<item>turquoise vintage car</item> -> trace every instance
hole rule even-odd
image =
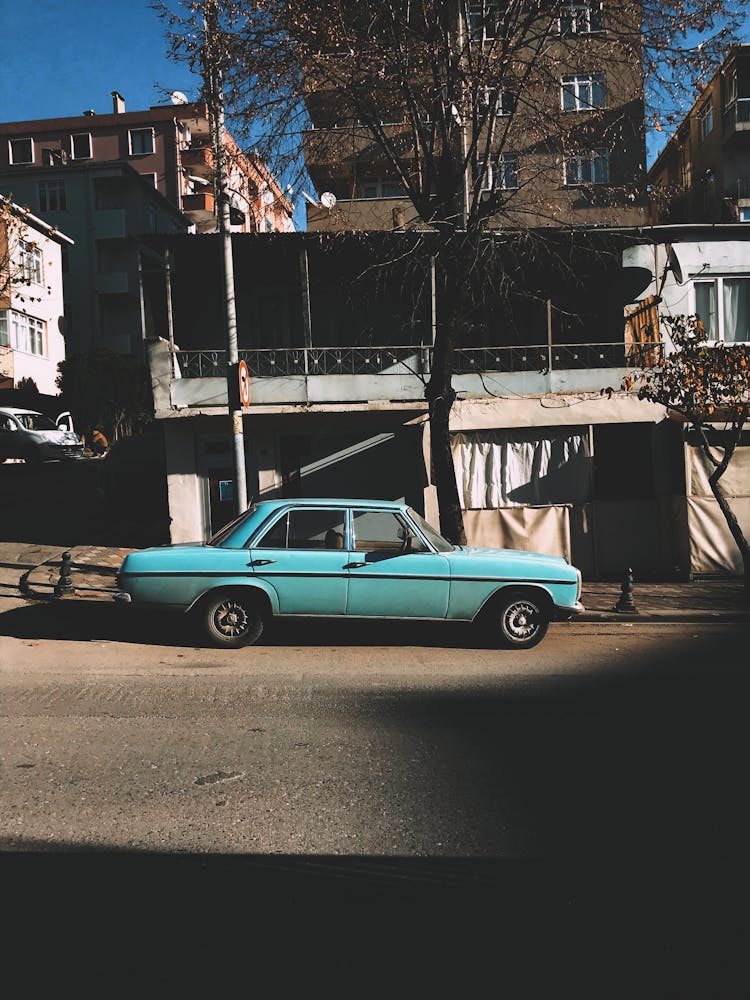
[[[257,641],[271,616],[330,616],[471,621],[489,628],[499,644],[516,648],[531,648],[545,636],[550,619],[569,619],[581,611],[581,573],[562,558],[529,552],[453,546],[404,502],[328,499],[289,499],[258,502],[204,544],[169,546],[138,551],[126,556],[118,575],[119,598],[137,605],[174,607],[195,616],[215,646],[237,647]]]

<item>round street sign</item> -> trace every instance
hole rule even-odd
[[[248,368],[245,360],[239,361],[238,371],[240,400],[243,407],[248,407],[250,400],[250,380]]]

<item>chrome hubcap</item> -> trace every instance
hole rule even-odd
[[[504,622],[508,634],[513,638],[519,640],[526,640],[533,636],[538,629],[537,610],[534,606],[527,602],[516,602],[505,611]]]
[[[233,638],[241,635],[247,630],[249,619],[246,610],[238,603],[231,601],[223,601],[214,612],[214,623],[217,631],[224,637]]]

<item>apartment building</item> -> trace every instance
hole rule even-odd
[[[63,256],[74,244],[69,236],[4,198],[0,199],[0,387],[13,389],[24,379],[32,379],[41,394],[56,395],[57,364],[65,358],[63,291]]]
[[[38,169],[117,161],[128,163],[195,226],[197,233],[217,229],[210,113],[206,102],[190,102],[180,93],[173,94],[173,103],[133,112],[126,111],[125,100],[116,90],[112,92],[112,114],[100,115],[89,109],[74,117],[0,123],[0,171],[11,177]],[[231,135],[225,131],[233,230],[240,232],[263,231],[288,231],[293,230],[291,205],[280,187],[256,155],[244,155]],[[47,210],[42,203],[31,206],[42,213]]]
[[[750,44],[733,46],[684,119],[677,127],[649,172],[653,220],[658,223],[750,223]]]
[[[471,168],[477,174],[480,159],[488,165],[478,183],[504,191],[504,211],[491,221],[497,227],[636,225],[646,222],[647,210],[639,6],[586,0],[563,4],[553,20],[540,8],[539,47],[544,49],[531,73],[524,77],[523,61],[533,65],[536,54],[499,47],[497,57],[516,64],[512,71],[487,61],[487,86],[468,68],[463,77],[465,104],[458,97],[450,109],[460,123],[460,142],[468,143],[475,129],[482,132]],[[334,48],[318,55],[304,70],[309,127],[304,137],[305,162],[320,200],[307,206],[308,230],[393,229],[424,226],[429,220],[420,218],[398,175],[374,138],[370,121],[365,129],[355,105],[362,97],[353,98],[344,62],[353,56]],[[467,39],[464,60],[479,48],[493,45],[503,28],[501,4],[489,0],[466,4],[467,19],[465,24],[456,3],[456,31]],[[403,166],[409,171],[415,148],[413,109],[405,114],[397,98],[374,92],[371,102],[383,104],[379,130],[404,151]],[[440,134],[430,135],[432,87],[416,87],[417,100],[425,100],[418,113],[424,120],[422,136],[439,159]],[[491,124],[498,152],[483,140]],[[492,108],[490,124],[484,107]]]
[[[105,163],[71,161],[65,165],[41,166],[26,170],[0,169],[0,192],[13,197],[18,204],[34,207],[49,226],[70,234],[74,243],[64,248],[61,264],[61,287],[64,291],[65,352],[68,357],[100,348],[144,359],[142,304],[139,275],[145,250],[142,240],[144,234],[160,232],[185,232],[188,226],[186,218],[153,184],[126,161],[113,161]]]
[[[210,232],[218,229],[210,116],[206,103],[185,103],[182,94],[173,95],[176,103],[128,113],[122,95],[112,92],[112,114],[98,115],[89,110],[77,117],[0,124],[0,191],[29,207],[38,216],[70,233],[76,244],[64,258],[67,355],[103,348],[144,358],[143,331],[152,320],[143,316],[139,275],[148,253],[141,239],[143,235],[183,231]],[[230,133],[224,132],[227,155],[231,227],[236,232],[291,231],[293,207],[259,158],[242,153]]]

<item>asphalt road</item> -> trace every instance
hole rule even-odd
[[[747,922],[723,924],[749,841],[747,628],[711,625],[559,624],[536,651],[513,653],[483,647],[464,627],[309,622],[277,625],[258,647],[222,652],[195,645],[179,619],[145,617],[126,608],[63,601],[53,605],[5,605],[0,640],[0,752],[4,763],[0,815],[3,860],[14,859],[8,899],[25,928],[37,919],[34,891],[42,871],[56,929],[66,924],[71,899],[85,900],[85,927],[109,963],[112,937],[96,924],[100,885],[107,884],[106,901],[128,899],[163,987],[206,979],[213,987],[229,968],[242,977],[247,935],[275,953],[292,938],[319,974],[325,928],[336,929],[336,969],[354,974],[369,954],[366,943],[390,934],[391,955],[421,956],[413,972],[419,982],[470,925],[473,971],[493,964],[498,935],[512,949],[552,931],[557,984],[582,987],[574,944],[598,942],[585,968],[610,971],[625,925],[644,953],[665,959],[658,985],[710,986],[676,959],[699,925],[703,953],[707,946],[704,916],[722,928],[723,977],[735,971],[730,948],[746,934]],[[673,995],[641,988],[632,959],[600,995]],[[710,882],[711,904],[695,915],[697,869],[706,861],[717,868]],[[616,901],[618,935],[604,934],[595,915]],[[200,957],[200,969],[164,958],[186,949]],[[493,913],[490,924],[477,922],[478,900]],[[643,905],[645,885],[663,906]],[[238,905],[244,916],[239,924],[228,916]]]

